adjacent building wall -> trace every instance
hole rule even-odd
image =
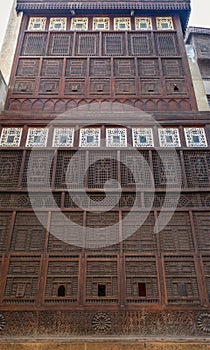
[[[14,1],[14,3],[12,7],[6,31],[0,55],[0,71],[1,71],[5,81],[7,85],[8,85],[13,61],[19,32],[21,22],[22,18],[22,12],[17,15],[16,8],[16,1]]]
[[[195,57],[195,53],[192,45],[186,45],[186,48],[188,59],[190,69],[194,88],[196,98],[199,112],[200,111],[209,111],[210,108],[208,102],[204,85],[199,66]]]
[[[4,104],[6,99],[7,89],[7,85],[1,72],[0,73],[0,113],[4,108]]]
[[[194,27],[188,27],[186,33],[185,41],[186,43],[186,48],[192,77],[198,108],[201,111],[209,111],[210,109],[208,100],[210,95],[210,28]]]

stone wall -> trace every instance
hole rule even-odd
[[[15,0],[10,14],[10,15],[2,47],[0,55],[0,69],[4,78],[5,82],[8,84],[10,76],[16,47],[22,18],[22,12],[17,15],[16,10],[16,2]]]

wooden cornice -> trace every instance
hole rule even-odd
[[[142,11],[146,13],[156,11],[162,11],[166,14],[169,12],[178,12],[181,18],[182,26],[184,31],[186,29],[189,18],[191,8],[190,5],[190,0],[148,0],[139,0],[141,1],[134,0],[130,1],[126,0],[109,0],[105,1],[83,0],[78,1],[74,0],[73,1],[57,0],[59,1],[51,0],[38,0],[40,1],[32,0],[17,0],[17,12],[23,12],[29,14],[35,14],[47,12],[51,14],[54,10],[58,13],[63,13],[71,10],[76,11],[76,14],[81,14],[81,11],[93,10],[95,14],[98,11],[114,11],[116,10],[121,11],[125,11],[133,10],[137,11]]]

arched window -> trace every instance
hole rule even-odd
[[[66,293],[65,288],[65,286],[61,285],[60,287],[59,285],[58,292],[58,297],[64,297]]]

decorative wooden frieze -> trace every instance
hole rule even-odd
[[[145,309],[144,311],[121,311],[115,312],[73,311],[31,311],[1,312],[1,329],[0,331],[2,336],[28,336],[32,339],[38,336],[64,336],[73,337],[75,336],[102,335],[109,340],[110,335],[115,336],[128,336],[133,335],[141,337],[150,334],[154,336],[176,336],[178,337],[183,336],[192,337],[207,336],[210,334],[209,323],[210,313],[202,311],[168,311],[149,312]]]

